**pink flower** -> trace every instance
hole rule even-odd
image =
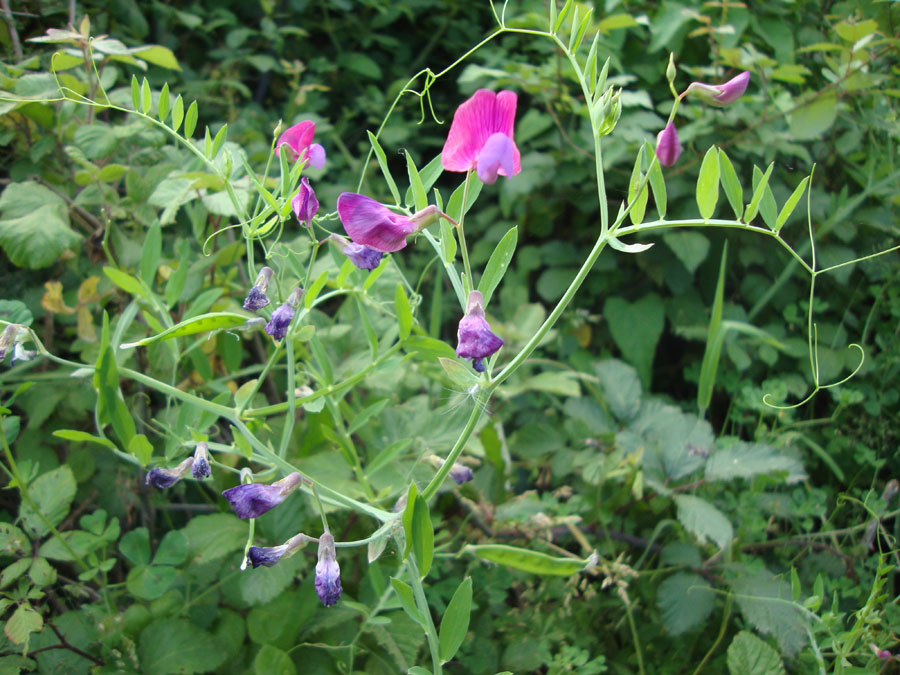
[[[290,127],[282,133],[276,144],[276,155],[280,156],[281,147],[286,145],[289,159],[293,161],[308,159],[310,166],[319,169],[324,168],[326,156],[324,148],[320,145],[312,142],[315,134],[315,122],[306,120]]]
[[[301,184],[297,193],[292,200],[292,208],[300,224],[309,227],[312,219],[319,209],[319,203],[315,193],[305,176],[301,178]]]
[[[658,134],[657,141],[656,154],[660,164],[665,167],[670,167],[677,161],[681,154],[682,150],[674,123],[669,121],[665,129]]]
[[[337,199],[337,208],[340,219],[346,231],[354,242],[383,253],[395,252],[405,247],[407,237],[432,223],[437,218],[437,208],[431,205],[411,216],[394,213],[377,201],[358,193],[342,193]]]
[[[722,106],[728,105],[741,97],[747,88],[750,78],[750,71],[744,71],[727,82],[719,85],[711,85],[700,82],[692,82],[686,90],[686,94],[693,94],[710,104]]]
[[[474,95],[458,107],[455,113],[448,136],[442,151],[442,164],[445,170],[465,173],[475,167],[479,179],[485,184],[494,184],[498,175],[510,177],[521,172],[520,153],[513,139],[513,131],[517,101],[516,93],[505,89],[498,93],[480,88]]]

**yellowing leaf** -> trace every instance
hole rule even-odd
[[[92,343],[97,341],[97,335],[95,326],[90,312],[85,305],[79,305],[77,312],[77,333],[78,337],[86,342]]]
[[[42,307],[48,311],[55,314],[74,314],[77,310],[66,305],[62,297],[62,284],[57,281],[47,281],[44,286],[46,291],[41,300]]]
[[[95,302],[100,298],[97,290],[100,278],[96,276],[90,276],[84,280],[79,288],[78,295],[78,299],[79,303],[84,303]]]

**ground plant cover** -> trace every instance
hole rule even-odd
[[[152,673],[666,674],[891,673],[900,671],[898,420],[900,412],[900,122],[900,6],[894,2],[467,0],[276,0],[172,3],[0,1],[0,145],[0,673]]]

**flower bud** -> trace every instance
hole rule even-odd
[[[291,203],[293,211],[301,225],[309,227],[312,219],[319,209],[319,203],[315,193],[305,176],[301,178],[301,184],[297,193],[293,198]]]
[[[682,153],[682,149],[674,123],[670,120],[666,127],[658,134],[657,141],[656,154],[660,164],[665,167],[670,167],[676,162]]]
[[[173,469],[169,469],[158,467],[150,470],[145,479],[145,484],[150,485],[158,489],[167,489],[176,483],[184,477],[191,471],[194,460],[194,457],[188,457]]]
[[[496,353],[505,342],[492,332],[488,323],[485,318],[482,294],[478,291],[472,291],[469,295],[466,312],[458,327],[458,346],[455,352],[459,358],[472,359],[474,369],[478,372],[484,372],[483,359]]]
[[[711,85],[696,81],[689,85],[685,93],[696,97],[712,105],[725,106],[740,98],[746,90],[750,80],[750,71],[744,71],[727,82],[719,85]]]

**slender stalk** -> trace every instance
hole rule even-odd
[[[465,275],[464,284],[464,295],[467,297],[474,287],[471,268],[468,253],[464,231],[464,221],[466,213],[467,201],[472,172],[470,169],[466,174],[462,204],[457,230],[459,241],[461,254],[464,266]]]
[[[432,660],[432,669],[433,675],[442,675],[442,664],[440,653],[438,636],[425,595],[414,556],[410,555],[407,559],[410,575],[410,580],[417,606],[425,621],[424,627]]]
[[[465,426],[450,452],[442,465],[422,492],[420,496],[427,501],[435,494],[449,473],[454,463],[458,458],[479,420],[490,395],[489,391],[484,398],[476,397],[473,408]]]

